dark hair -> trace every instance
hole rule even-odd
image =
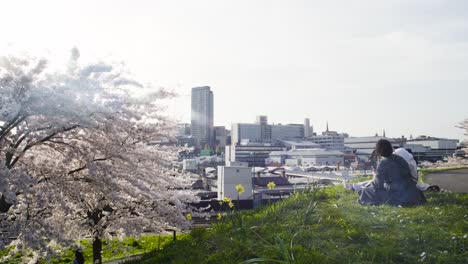
[[[379,156],[387,157],[391,156],[393,152],[393,148],[391,144],[388,140],[382,139],[380,139],[376,144],[375,150],[376,154],[381,155]]]

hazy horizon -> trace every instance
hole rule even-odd
[[[348,133],[352,136],[369,136],[386,130],[387,136],[393,137],[426,135],[462,139],[467,137],[454,125],[468,117],[468,11],[468,1],[419,0],[411,1],[272,1],[214,1],[20,1],[7,1],[2,5],[0,49],[3,53],[15,46],[33,53],[44,53],[57,57],[68,57],[70,49],[77,46],[84,60],[109,59],[124,61],[129,69],[139,80],[168,88],[181,95],[168,106],[169,113],[183,122],[190,122],[190,93],[192,87],[209,85],[214,93],[214,112],[215,124],[229,127],[233,122],[252,123],[257,115],[267,115],[269,123],[302,123],[304,118],[310,118],[315,132],[322,133],[328,120],[331,130]]]

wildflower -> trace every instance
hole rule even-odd
[[[187,215],[186,213],[186,219],[190,221],[192,220],[192,216],[189,212]]]
[[[274,182],[269,182],[267,185],[268,189],[272,190],[273,189],[277,186],[276,185]]]
[[[242,194],[244,191],[245,193],[245,189],[243,185],[241,184],[239,184],[235,186],[235,188],[238,194]]]
[[[222,219],[223,215],[220,213],[217,214],[217,219],[220,220]]]
[[[224,202],[228,204],[229,208],[233,208],[234,206],[234,205],[231,198],[227,197],[224,197],[222,202],[220,202],[221,205],[223,201]]]

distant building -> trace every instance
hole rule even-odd
[[[265,161],[269,156],[270,152],[284,150],[284,147],[276,144],[266,143],[255,143],[243,142],[242,144],[232,145],[226,147],[226,161],[239,162],[247,163],[250,166],[254,166],[265,167]]]
[[[420,144],[416,144],[406,143],[408,144],[404,144],[403,147],[408,150],[410,150],[414,157],[417,162],[425,160],[430,160],[432,159],[428,158],[428,154],[431,150],[431,148]]]
[[[226,197],[236,201],[236,199],[243,200],[253,200],[253,192],[252,179],[253,173],[252,168],[246,167],[239,167],[241,166],[234,167],[218,166],[218,176],[217,180],[218,192],[217,199],[222,200]],[[236,191],[236,186],[240,184],[244,187],[244,192],[240,194]]]
[[[204,147],[206,145],[212,146],[214,138],[213,121],[214,113],[213,92],[211,91],[209,86],[204,86],[202,87],[198,87],[192,88],[191,99],[191,131],[193,138],[195,138],[198,146]]]
[[[190,147],[194,146],[196,145],[196,141],[191,135],[191,125],[187,123],[181,123],[177,125],[176,138],[176,144],[180,146],[184,146],[186,145]]]
[[[255,124],[250,124],[234,123],[233,125],[232,123],[231,136],[231,143],[232,145],[239,144],[241,141],[246,139],[250,142],[255,142],[260,143],[264,141],[266,139],[264,135],[262,135],[262,129],[261,125]]]
[[[312,141],[298,140],[277,140],[277,142],[283,146],[288,150],[310,149],[316,149],[321,148],[321,145],[313,142]]]
[[[177,143],[177,145],[182,146],[186,146],[191,147],[196,146],[197,142],[197,140],[191,136],[178,136],[176,137]]]
[[[385,140],[391,141],[390,142],[394,148],[396,148],[400,147],[400,144],[394,139],[381,136],[372,136],[368,137],[352,137],[344,138],[344,145],[355,150],[357,155],[370,156],[374,150],[377,142],[382,139],[387,139]]]
[[[304,121],[304,136],[305,138],[309,138],[309,137],[313,136],[313,129],[310,125],[310,120],[309,118],[305,118]]]
[[[182,162],[184,172],[185,171],[196,171],[198,167],[198,163],[196,159],[184,159]]]
[[[411,139],[407,141],[406,147],[412,150],[414,156],[422,160],[434,161],[443,159],[444,157],[451,156],[456,152],[457,147],[459,140],[453,139],[440,138],[425,136],[420,136],[415,139]],[[419,147],[422,146],[426,148],[425,152],[423,148]],[[421,145],[416,148],[417,145]]]
[[[177,136],[190,136],[191,134],[191,125],[187,123],[179,123],[177,126]]]
[[[284,164],[291,166],[293,165],[310,166],[322,166],[331,165],[329,166],[344,165],[344,155],[342,152],[334,150],[314,149],[306,149],[304,150],[299,150],[279,151],[271,152],[268,161],[270,162]]]
[[[256,121],[255,123],[259,125],[266,125],[268,124],[268,120],[267,116],[261,115],[256,117]]]
[[[225,146],[226,148],[227,138],[227,132],[224,126],[215,126],[214,129],[214,146],[215,146],[217,150],[224,150]]]
[[[304,139],[304,124],[293,124],[283,125],[279,124],[275,125],[269,125],[268,122],[267,116],[257,116],[256,123],[252,124],[244,123],[236,123],[232,124],[231,137],[231,144],[234,145],[239,144],[243,140],[248,140],[249,142],[264,143],[268,143],[276,139]]]
[[[330,131],[328,127],[328,122],[327,124],[326,131],[321,134],[323,135],[313,135],[307,139],[319,145],[323,148],[329,150],[333,150],[344,151],[345,149],[344,139],[347,137],[347,134],[341,134],[335,131]]]
[[[304,126],[301,124],[290,124],[286,125],[270,125],[271,129],[271,136],[270,140],[279,139],[303,139],[304,137]]]

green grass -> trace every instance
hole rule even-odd
[[[435,193],[426,193],[428,203],[421,206],[404,208],[388,206],[361,206],[356,201],[358,196],[340,186],[296,194],[289,198],[253,211],[242,213],[242,222],[235,214],[232,219],[228,217],[208,229],[195,229],[183,239],[167,245],[163,250],[134,263],[417,263],[465,263],[468,258],[468,194],[460,194],[447,192]]]
[[[361,206],[356,201],[359,196],[339,186],[296,193],[289,198],[253,211],[248,211],[228,216],[210,228],[196,229],[189,234],[178,236],[179,240],[173,243],[170,237],[161,238],[164,242],[159,243],[157,236],[143,238],[137,241],[128,237],[124,242],[110,241],[105,243],[103,256],[105,260],[115,259],[151,251],[140,260],[126,263],[297,263],[465,263],[468,258],[468,194],[460,194],[448,192],[434,193],[426,193],[427,204],[416,207],[403,208],[388,206]],[[55,259],[50,263],[71,263],[73,252],[68,251],[59,259]],[[84,243],[84,254],[89,264],[92,255],[89,241]],[[420,179],[428,173],[443,170],[439,169],[422,169]]]
[[[133,237],[124,238],[122,241],[117,239],[111,240],[103,240],[103,250],[102,257],[104,262],[134,255],[142,254],[156,251],[163,248],[167,244],[172,241],[172,236],[142,236],[141,238],[137,239]],[[74,257],[74,251],[71,249],[66,249],[59,253],[58,256],[49,260],[42,260],[41,263],[52,263],[56,264],[65,263],[72,263]],[[79,242],[83,249],[83,254],[85,258],[85,263],[92,263],[92,245],[90,240],[84,240]],[[18,254],[12,259],[3,263],[22,263],[22,255]],[[0,258],[9,253],[9,249],[0,252]]]

